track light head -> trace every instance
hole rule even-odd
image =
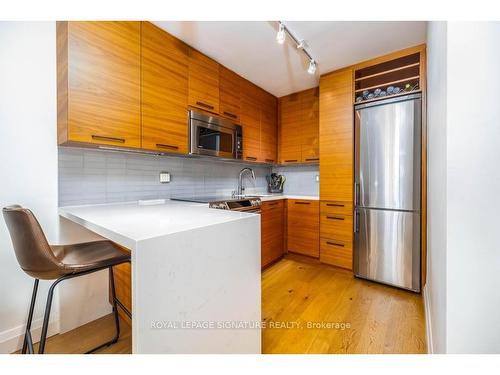
[[[314,60],[310,60],[307,72],[312,75],[316,73],[317,67],[316,62]]]
[[[285,41],[286,36],[285,32],[285,28],[282,22],[279,23],[279,29],[276,38],[277,43],[279,44],[283,44]]]
[[[308,47],[307,41],[302,39],[297,46],[297,49],[302,50]]]

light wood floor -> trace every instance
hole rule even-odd
[[[46,343],[45,350],[45,354],[81,354],[111,339],[115,335],[114,316],[110,314],[71,331],[53,336],[48,338]],[[110,346],[95,352],[97,354],[131,354],[132,343],[131,338],[131,327],[121,319],[120,324],[120,337],[118,342]],[[36,353],[39,345],[35,344],[34,349]]]
[[[420,295],[370,282],[353,278],[352,273],[322,264],[315,260],[299,256],[289,255],[263,272],[262,281],[262,318],[268,326],[262,331],[262,353],[426,353],[425,326],[423,302]],[[113,336],[114,328],[112,314],[67,333],[51,337],[47,340],[46,353],[82,353]],[[120,339],[118,343],[102,350],[97,353],[131,353],[131,328],[122,321]],[[344,328],[307,328],[307,322],[325,322],[344,324]],[[301,324],[301,327],[283,328],[284,324]]]
[[[425,326],[424,309],[421,295],[354,278],[350,272],[322,264],[315,260],[303,257],[288,255],[286,258],[264,271],[262,281],[262,319],[270,324],[262,333],[263,353],[426,353]],[[307,322],[349,323],[351,328],[337,329],[307,328]],[[303,325],[299,328],[283,329],[270,327],[271,322],[298,322]]]

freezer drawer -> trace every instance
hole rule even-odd
[[[358,208],[355,213],[357,223],[354,235],[354,272],[356,276],[420,292],[420,217],[419,213],[400,211]]]

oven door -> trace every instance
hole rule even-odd
[[[228,128],[214,124],[209,123],[192,118],[191,120],[190,133],[191,142],[190,149],[191,154],[195,154],[206,155],[225,158],[236,158],[236,149],[236,135],[234,129]]]

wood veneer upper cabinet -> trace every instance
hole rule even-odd
[[[351,69],[345,69],[321,77],[320,82],[320,194],[321,200],[348,202],[352,202],[353,198],[353,123],[353,109],[352,100],[353,78]]]
[[[260,105],[256,98],[252,97],[245,93],[242,93],[241,98],[241,121],[243,132],[243,159],[246,161],[250,161],[254,162],[263,161],[261,155],[260,118],[261,115],[260,110]]]
[[[57,63],[58,85],[58,143],[79,142],[103,144],[126,147],[141,147],[140,100],[140,65],[141,61],[140,31],[141,27],[140,22],[57,22]]]
[[[142,122],[142,148],[183,154],[187,153],[188,133],[186,112],[188,99],[188,55],[189,47],[181,41],[148,22],[142,22],[142,29]]]
[[[319,258],[319,240],[320,236],[319,223],[319,202],[312,200],[299,200],[289,199],[287,202],[287,245],[288,251]]]
[[[302,120],[300,101],[300,96],[296,93],[294,94],[288,95],[279,99],[280,103],[280,161],[284,164],[297,163],[301,162],[301,118]]]
[[[280,159],[282,163],[310,163],[319,161],[319,88],[312,88],[280,98],[281,133],[280,154]]]
[[[214,113],[219,113],[219,64],[203,54],[189,47],[189,94],[188,101],[189,105]]]
[[[229,119],[235,122],[240,122],[240,86],[241,78],[235,73],[221,65],[219,69],[220,99],[220,115]]]
[[[261,157],[265,163],[276,163],[277,159],[277,103],[275,98],[274,101],[271,101],[271,106],[263,104],[261,108]]]
[[[275,163],[277,159],[277,98],[252,83],[241,78],[240,84],[241,112],[241,125],[243,129],[243,159],[247,161],[266,163]]]
[[[306,163],[309,162],[319,162],[319,87],[303,91],[300,94],[301,118],[302,127],[301,125],[301,161]]]

